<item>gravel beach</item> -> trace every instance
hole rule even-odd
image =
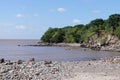
[[[24,61],[20,60],[13,62],[8,60],[0,59],[0,80],[120,80],[120,58],[111,58],[109,59],[96,60],[86,61],[81,61],[69,62],[51,61],[41,61],[37,62],[33,59],[27,60],[29,61]]]

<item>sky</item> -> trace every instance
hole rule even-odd
[[[58,28],[71,25],[83,24],[87,24],[88,23],[92,20],[99,18],[107,19],[109,16],[109,15],[117,13],[118,15],[120,12],[120,0],[0,0],[0,39],[40,39],[40,38],[49,27],[54,27],[52,28],[58,27]]]

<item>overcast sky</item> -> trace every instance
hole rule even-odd
[[[0,0],[0,39],[40,39],[40,38],[49,27],[63,27],[69,25],[86,24],[90,22],[90,21],[94,19],[99,18],[107,19],[109,15],[116,13],[120,13],[120,0]]]

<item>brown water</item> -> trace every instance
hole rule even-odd
[[[116,56],[120,56],[120,53],[118,52],[111,52],[99,51],[95,51],[88,49],[79,48],[67,47],[46,47],[38,46],[40,47],[28,46],[17,46],[20,45],[28,45],[35,44],[40,40],[0,40],[0,59],[1,57],[9,60],[16,60],[20,59],[27,60],[30,58],[34,58],[38,61],[43,60],[50,60],[65,61],[76,61],[85,60],[98,59],[103,58]]]

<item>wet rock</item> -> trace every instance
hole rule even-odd
[[[91,63],[88,63],[88,65],[91,65]]]
[[[34,62],[35,60],[35,58],[31,58],[30,60],[29,58],[29,62]]]
[[[0,63],[4,63],[5,62],[4,58],[1,58],[0,61]]]
[[[101,47],[99,46],[91,46],[93,47],[89,47],[93,50],[100,51],[101,49]]]
[[[8,59],[5,63],[5,65],[13,65],[14,62],[12,62],[9,60]]]
[[[83,43],[79,46],[83,48],[88,48],[88,45],[85,43]]]
[[[48,64],[52,64],[52,61],[44,61],[44,65]]]
[[[19,60],[18,59],[17,64],[21,64],[25,61],[22,60]]]

